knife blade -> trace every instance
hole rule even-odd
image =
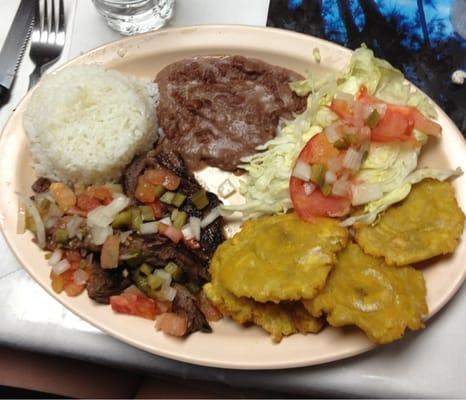
[[[35,4],[37,0],[21,0],[20,4],[14,18],[0,53],[0,100],[8,96],[13,85],[16,73],[20,63],[29,38],[31,29],[35,14]]]

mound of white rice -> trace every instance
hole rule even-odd
[[[134,156],[151,148],[157,136],[156,106],[159,100],[158,86],[153,83],[148,83],[113,70],[108,70],[96,65],[74,66],[45,77],[29,102],[23,121],[35,166],[37,175],[71,183],[82,182],[88,184],[105,182],[117,179],[126,165],[131,161]]]

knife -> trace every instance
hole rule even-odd
[[[21,0],[20,4],[0,53],[0,103],[4,102],[8,99],[14,80],[18,68],[28,41],[35,14],[35,4],[37,0]]]

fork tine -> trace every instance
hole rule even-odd
[[[41,31],[45,33],[45,41],[47,41],[48,36],[48,32],[50,32],[49,24],[48,11],[48,0],[44,0],[43,15],[43,31]]]
[[[34,25],[33,30],[35,30],[40,31],[41,27],[41,21],[40,4],[40,0],[36,0],[35,3],[34,8],[35,6],[34,19]]]
[[[65,24],[64,5],[64,0],[59,0],[58,9],[59,16],[58,25],[58,31],[60,32],[64,32],[65,30]]]
[[[51,0],[51,25],[50,32],[56,34],[57,24],[57,22],[55,10],[55,0]]]

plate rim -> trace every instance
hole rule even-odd
[[[141,343],[129,336],[119,332],[111,327],[101,323],[93,317],[81,311],[79,307],[73,306],[72,298],[64,298],[54,293],[49,285],[34,274],[34,268],[28,268],[22,260],[22,256],[14,246],[2,222],[0,228],[5,241],[21,266],[52,297],[81,318],[117,339],[134,347],[159,356],[196,365],[228,369],[255,370],[264,370],[292,368],[322,364],[344,359],[369,351],[378,346],[369,342],[364,346],[354,350],[348,351],[331,356],[322,356],[312,361],[291,361],[275,362],[271,365],[266,365],[262,363],[240,362],[223,362],[216,359],[205,358],[201,360],[188,354],[182,354],[155,350],[146,345]],[[279,35],[302,38],[309,41],[310,45],[314,44],[336,49],[342,52],[346,52],[349,58],[353,51],[337,44],[314,36],[278,28],[241,25],[195,25],[182,27],[172,27],[161,30],[123,38],[98,46],[63,63],[50,69],[47,73],[53,73],[76,63],[110,47],[127,44],[132,42],[154,36],[162,36],[193,31],[207,32],[205,31],[226,30],[236,32],[273,32]],[[457,277],[452,289],[448,293],[429,315],[426,320],[431,318],[444,307],[457,292],[466,279],[466,267],[461,276]],[[454,126],[454,132],[463,139],[463,150],[466,155],[466,142],[456,126],[441,108],[429,97],[438,112]],[[4,148],[5,137],[4,132],[8,130],[16,111],[12,111],[2,130],[0,141],[0,149]],[[16,108],[26,103],[37,86],[37,85],[21,99]],[[4,173],[0,171],[0,177]],[[415,85],[410,83],[419,90]]]

